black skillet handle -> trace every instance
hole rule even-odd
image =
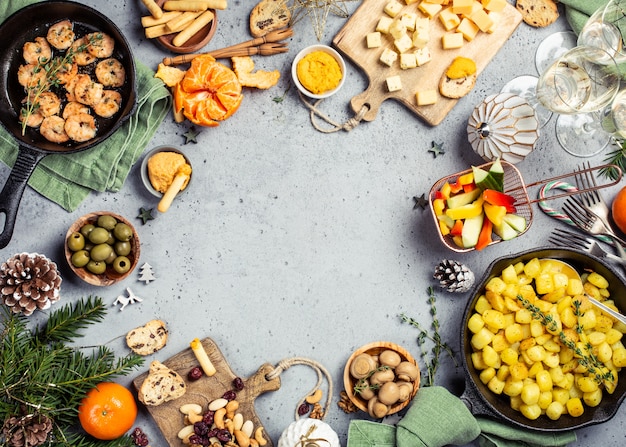
[[[0,237],[0,248],[6,247],[10,241],[12,236],[16,220],[17,213],[22,196],[28,181],[35,168],[38,163],[46,154],[42,152],[36,151],[24,146],[20,146],[16,161],[0,194],[0,223],[2,223],[2,217],[4,217],[4,223]]]

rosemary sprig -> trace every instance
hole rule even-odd
[[[573,350],[578,357],[578,363],[587,369],[587,370],[594,378],[597,383],[601,384],[604,382],[613,382],[615,379],[611,371],[592,352],[592,345],[586,342],[583,349],[566,335],[562,330],[558,330],[558,324],[552,315],[547,315],[534,305],[527,299],[518,294],[517,298],[527,310],[531,312],[533,319],[540,321],[547,329],[551,333],[558,331],[558,335],[561,342],[567,347]],[[573,301],[575,315],[578,317],[582,315],[580,308],[581,303],[578,299]],[[583,329],[578,323],[575,329],[577,333],[582,333]]]
[[[77,413],[80,402],[87,392],[100,382],[125,375],[143,364],[144,359],[134,353],[118,358],[107,346],[97,346],[91,349],[76,347],[74,341],[81,336],[80,330],[103,319],[106,309],[101,298],[80,299],[75,305],[69,304],[50,313],[47,321],[42,326],[32,330],[28,329],[28,318],[14,313],[4,306],[0,310],[0,393],[0,426],[11,417],[27,418],[40,414],[53,420],[53,429],[49,436],[49,445],[90,447],[101,446],[113,447],[134,445],[129,437],[107,443],[93,440],[77,430]]]
[[[608,163],[617,165],[623,171],[621,172],[626,172],[626,140],[620,139],[614,142],[616,149],[608,153],[604,161]],[[618,173],[616,169],[611,167],[606,168],[599,169],[599,174],[604,176],[611,180],[617,180],[618,176]]]
[[[432,318],[432,328],[433,332],[432,336],[421,325],[418,321],[413,318],[409,317],[403,312],[400,316],[402,321],[408,323],[417,328],[420,332],[417,338],[418,345],[421,349],[421,356],[427,368],[425,384],[423,381],[422,386],[430,386],[434,385],[436,373],[440,363],[440,356],[445,351],[456,364],[456,360],[452,348],[442,340],[440,333],[440,324],[437,317],[436,298],[433,287],[429,286],[427,290],[429,296],[428,301]],[[426,340],[428,339],[434,344],[430,352],[433,356],[430,360]]]

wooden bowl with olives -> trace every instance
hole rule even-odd
[[[140,243],[138,235],[132,224],[122,216],[108,211],[99,211],[84,215],[74,222],[68,229],[64,244],[65,256],[68,264],[72,270],[79,278],[88,283],[97,286],[108,286],[116,283],[127,277],[134,269],[139,261],[140,253]]]
[[[346,364],[343,377],[345,390],[351,402],[358,408],[376,419],[396,413],[406,407],[418,391],[420,383],[420,371],[416,361],[407,350],[396,344],[384,341],[378,341],[363,346],[352,353]]]

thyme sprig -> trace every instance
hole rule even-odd
[[[552,315],[544,313],[527,299],[518,294],[517,298],[525,308],[531,312],[533,319],[540,321],[550,333],[558,333],[559,340],[567,347],[573,350],[578,359],[578,363],[585,368],[593,376],[595,381],[599,384],[606,382],[613,382],[615,379],[613,374],[606,366],[603,362],[599,360],[592,350],[592,346],[588,341],[581,346],[568,337],[563,330],[559,330],[559,325]],[[573,300],[574,314],[578,317],[582,316],[581,303],[579,300]],[[575,331],[580,334],[584,332],[584,328],[580,324],[576,324]]]
[[[442,340],[440,333],[440,324],[437,316],[436,299],[435,293],[433,287],[429,286],[427,290],[428,294],[428,301],[432,318],[432,325],[433,335],[429,334],[428,330],[424,329],[420,323],[413,318],[409,317],[403,312],[400,316],[401,320],[417,328],[420,332],[417,338],[418,345],[421,349],[421,356],[426,366],[426,380],[422,382],[422,386],[432,386],[435,382],[435,378],[440,362],[440,356],[445,351],[456,364],[455,354],[451,347]],[[431,341],[433,345],[429,353],[427,339]],[[433,356],[429,360],[429,354]]]
[[[80,299],[75,305],[69,304],[50,313],[47,322],[33,330],[29,329],[27,317],[13,313],[3,305],[0,313],[0,426],[13,416],[25,421],[37,415],[44,415],[53,421],[53,428],[49,436],[47,445],[82,447],[106,446],[113,447],[134,445],[129,437],[124,437],[119,440],[108,442],[96,441],[77,430],[77,410],[82,399],[88,391],[101,382],[125,375],[143,364],[143,358],[133,353],[117,358],[109,347],[103,346],[88,349],[75,346],[75,339],[81,336],[82,329],[103,319],[106,309],[101,298]]]
[[[391,369],[388,365],[382,365],[371,371],[370,370],[366,377],[360,379],[356,382],[354,386],[353,391],[355,395],[361,394],[363,391],[370,390],[376,391],[380,388],[380,384],[373,384],[369,383],[369,379],[374,373]]]

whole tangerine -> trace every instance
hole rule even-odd
[[[111,440],[119,438],[129,430],[134,423],[137,415],[137,405],[131,392],[125,387],[119,384],[111,382],[102,382],[88,392],[79,405],[78,418],[83,429],[93,437],[102,440]]]
[[[612,213],[612,217],[614,222],[621,232],[626,233],[626,185],[618,193],[613,200],[611,209]]]

